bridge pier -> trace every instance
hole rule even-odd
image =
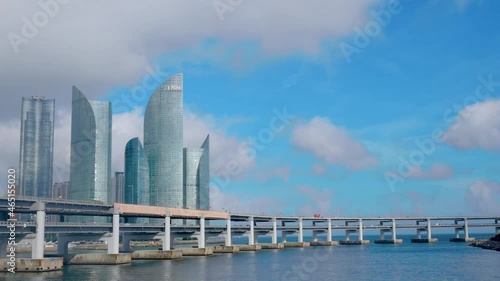
[[[417,229],[417,238],[415,239],[411,239],[411,242],[414,243],[434,243],[438,242],[438,239],[436,238],[432,238],[431,222],[429,217],[426,220],[427,224],[426,228],[423,228]],[[421,239],[421,232],[424,231],[427,233],[427,238],[423,239],[422,237]],[[417,221],[417,226],[420,222],[421,221]]]
[[[198,239],[198,248],[201,249],[205,248],[206,246],[205,229],[205,216],[203,213],[200,218],[200,233]]]
[[[36,235],[32,242],[32,259],[44,259],[44,247],[45,225],[45,204],[41,202],[38,202],[33,205],[36,211]]]
[[[396,226],[395,219],[392,219],[391,222],[392,225],[391,228],[385,229],[380,229],[380,239],[373,242],[376,244],[402,244],[403,240],[401,239],[397,239],[396,236]],[[385,234],[387,232],[392,232],[391,239],[385,239]],[[383,225],[383,222],[385,221],[380,221],[380,225]]]
[[[228,216],[226,220],[226,225],[225,242],[225,246],[230,247],[228,246],[232,246],[232,240],[231,223],[231,217],[228,213]]]
[[[303,242],[303,222],[302,218],[299,218],[298,221],[299,232],[298,233],[298,242],[301,243]]]
[[[370,243],[370,241],[368,240],[364,240],[363,237],[363,224],[362,219],[357,219],[358,225],[358,229],[349,229],[345,230],[345,240],[338,241],[340,245],[365,245]],[[353,233],[358,233],[358,240],[350,240],[350,234]],[[349,225],[349,221],[345,221],[345,225],[347,226]],[[357,222],[355,221],[350,221],[353,222]]]
[[[332,228],[331,219],[327,219],[327,242],[331,242],[332,240]]]
[[[165,226],[164,235],[162,241],[162,250],[165,251],[170,251],[171,249],[171,218],[170,213],[168,210],[165,215]]]
[[[460,227],[456,227],[455,230],[455,238],[450,238],[449,241],[452,242],[470,242],[475,241],[475,238],[471,238],[469,237],[468,222],[467,218],[464,218],[463,221],[464,221],[464,225]],[[462,231],[464,232],[464,236],[462,239],[460,236],[460,231]],[[459,225],[458,224],[458,220],[455,220],[455,224]]]
[[[250,229],[248,237],[248,245],[254,245],[255,243],[254,238],[255,240],[255,231],[254,227],[255,227],[254,221],[254,217],[252,216],[251,215],[248,219],[248,224],[249,222]]]
[[[277,238],[277,222],[275,216],[272,220],[272,224],[273,228],[272,233],[272,244],[276,244],[278,243]]]
[[[114,255],[119,254],[119,211],[118,207],[113,209],[112,228],[112,232],[111,237],[108,242],[108,254],[112,254]]]

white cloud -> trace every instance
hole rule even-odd
[[[452,125],[447,130],[443,138],[448,144],[459,149],[464,150],[478,148],[490,151],[496,150],[500,150],[500,100],[490,100],[483,102],[468,106],[461,110]]]
[[[307,199],[306,204],[300,207],[297,215],[310,216],[316,213],[327,215],[331,213],[331,210],[333,198],[333,190],[329,189],[323,189],[312,186],[299,186],[297,189],[300,194]]]
[[[422,179],[426,179],[439,180],[448,179],[452,177],[454,173],[453,169],[448,165],[444,164],[433,164],[427,171],[423,170],[420,166],[415,166],[413,167],[413,171],[409,178]]]
[[[91,100],[102,96],[112,87],[118,85],[134,85],[146,72],[146,66],[151,65],[154,58],[190,47],[194,48],[194,54],[183,59],[193,60],[226,61],[227,53],[235,53],[233,47],[246,42],[256,42],[263,54],[287,54],[299,51],[312,53],[317,51],[323,39],[330,39],[351,33],[356,26],[363,26],[367,19],[367,7],[376,0],[342,1],[319,0],[307,5],[302,1],[294,0],[282,1],[246,0],[224,15],[224,21],[220,20],[213,6],[214,0],[156,0],[144,1],[123,0],[118,2],[72,1],[65,5],[60,5],[57,13],[24,44],[19,45],[19,53],[15,53],[6,35],[0,42],[0,84],[5,95],[4,101],[0,107],[0,114],[12,113],[12,106],[18,103],[18,93],[49,93],[49,97],[58,99],[58,106],[70,107],[71,101],[67,97],[67,91],[74,83],[86,90],[86,94]],[[38,2],[58,3],[53,0],[36,1],[0,1],[0,10],[7,11],[0,19],[0,34],[15,33],[21,36],[25,18],[32,22],[33,15],[43,11]],[[217,46],[205,54],[199,48],[201,41],[214,38],[218,40]],[[250,60],[256,60],[253,54]]]
[[[316,164],[312,167],[312,171],[313,175],[317,176],[321,176],[326,174],[327,172],[326,167],[323,165],[319,164]]]
[[[217,174],[228,171],[228,166],[232,163],[237,163],[240,172],[232,178],[239,179],[243,177],[248,170],[252,169],[255,165],[255,159],[244,153],[241,153],[240,148],[241,141],[235,137],[226,134],[224,130],[216,125],[216,121],[214,117],[210,115],[199,115],[185,110],[184,117],[184,147],[200,147],[208,134],[210,134],[210,168],[212,174]]]
[[[483,214],[498,214],[500,211],[500,183],[484,180],[477,180],[468,187],[466,198],[468,204],[477,212]]]
[[[337,164],[344,165],[348,168],[354,170],[360,170],[369,168],[377,165],[378,161],[367,152],[363,145],[351,138],[345,130],[332,124],[329,119],[320,117],[314,117],[310,122],[304,125],[297,126],[294,130],[292,138],[292,143],[303,150],[311,152],[318,158],[329,164]]]

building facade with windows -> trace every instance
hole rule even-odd
[[[144,148],[148,162],[149,168],[149,197],[150,205],[155,206],[165,206],[169,207],[182,208],[184,204],[183,195],[183,74],[176,74],[168,79],[154,91],[149,100],[145,111],[144,120]]]
[[[55,99],[47,99],[41,96],[34,96],[30,98],[22,97],[22,103],[19,166],[19,191],[21,196],[30,196],[46,198],[52,198],[52,193],[53,156],[54,146],[54,133],[55,103]]]
[[[69,199],[110,203],[109,190],[111,187],[111,146],[112,116],[111,103],[103,101],[89,101],[80,90],[73,86],[72,101],[71,144],[70,177]]]

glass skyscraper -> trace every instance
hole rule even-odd
[[[114,191],[112,195],[111,196],[111,203],[125,203],[125,176],[124,172],[115,172],[114,183]],[[113,190],[113,189],[109,189],[112,190]]]
[[[54,146],[54,125],[55,103],[55,99],[46,99],[40,96],[34,96],[30,98],[22,97],[22,104],[21,128],[20,145],[19,180],[20,196],[31,196],[48,198],[52,197],[53,150]]]
[[[111,146],[112,116],[111,103],[102,101],[90,101],[84,96],[80,90],[73,86],[72,101],[71,147],[70,182],[69,195],[69,199],[89,201],[100,201],[104,203],[108,203],[108,191],[111,187]]]
[[[191,209],[209,210],[209,136],[207,136],[203,144],[200,148],[184,148],[184,153],[183,157],[184,163],[183,174],[184,196],[184,208]],[[199,223],[195,220],[185,220],[185,224],[191,225]]]
[[[150,190],[149,195],[150,205],[182,208],[184,204],[183,195],[183,74],[176,74],[168,79],[161,85],[157,88],[150,98],[147,105],[144,117],[144,148],[147,156],[149,167],[149,178]]]
[[[129,204],[150,205],[149,194],[149,165],[142,145],[139,138],[133,138],[126,144],[125,151],[125,162],[124,203]],[[128,222],[146,223],[148,222],[148,218],[130,218]]]

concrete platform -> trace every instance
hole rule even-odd
[[[183,256],[208,256],[213,255],[213,248],[211,247],[207,247],[205,248],[181,248],[179,249],[182,253]]]
[[[471,237],[467,238],[450,238],[449,241],[452,242],[474,242],[475,240],[475,238]]]
[[[132,259],[131,253],[110,254],[92,253],[90,254],[76,254],[71,257],[68,261],[65,261],[65,264],[74,265],[110,265],[127,264],[131,263]]]
[[[366,245],[370,244],[370,241],[368,240],[340,240],[339,243],[341,245]]]
[[[55,271],[62,270],[63,264],[63,258],[48,258],[38,259],[20,258],[16,258],[15,263],[15,267],[14,272],[42,272]],[[11,267],[9,259],[0,259],[0,272],[8,272]]]
[[[133,252],[132,253],[132,260],[166,260],[179,259],[183,257],[182,251],[178,250],[171,250],[167,251],[157,250],[138,250]]]
[[[311,241],[310,244],[310,246],[335,246],[339,245],[339,242],[337,241]]]
[[[238,245],[240,251],[260,251],[262,248],[263,247],[259,244],[254,244],[256,245]]]
[[[265,243],[261,244],[258,245],[260,245],[262,249],[283,249],[285,247],[284,244],[285,243]]]
[[[214,246],[213,249],[213,253],[239,253],[240,250],[238,246]]]
[[[299,248],[308,247],[310,246],[310,242],[285,242],[284,245],[285,248]]]
[[[411,239],[411,243],[437,243],[438,241],[438,239],[436,238],[430,238],[432,239],[424,238],[423,239],[413,238],[415,239]]]
[[[403,240],[401,239],[385,239],[381,240],[376,240],[375,239],[374,244],[402,244],[403,242]]]

